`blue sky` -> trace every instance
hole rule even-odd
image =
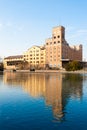
[[[87,60],[87,13],[87,0],[0,0],[0,56],[5,57],[11,55],[16,55],[21,54],[34,45],[40,45],[45,43],[46,38],[47,38],[51,37],[52,33],[52,29],[53,27],[61,25],[65,27],[66,31],[66,38],[67,42],[71,45],[75,45],[82,44],[84,53],[83,54],[83,60]]]

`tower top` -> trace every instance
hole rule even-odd
[[[58,26],[52,28],[54,29],[65,29],[65,27],[60,25]]]

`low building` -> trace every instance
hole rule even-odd
[[[7,69],[17,69],[18,65],[21,64],[22,64],[23,60],[23,55],[18,55],[14,56],[9,56],[5,58],[4,59],[4,68]]]

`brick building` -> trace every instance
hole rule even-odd
[[[46,40],[45,45],[41,46],[33,46],[27,50],[27,51],[22,54],[24,55],[14,56],[10,56],[5,58],[4,61],[4,67],[7,68],[15,68],[16,65],[20,63],[24,63],[26,61],[28,63],[28,67],[27,67],[28,69],[33,67],[37,69],[41,68],[45,68],[44,69],[48,67],[54,68],[58,68],[60,69],[64,68],[64,66],[67,62],[72,61],[77,61],[82,62],[82,46],[81,44],[77,46],[70,46],[65,39],[65,28],[62,26],[57,26],[52,29],[52,37],[47,39]]]
[[[52,31],[52,38],[50,38],[46,39],[46,65],[50,66],[51,67],[62,68],[64,63],[66,63],[66,62],[75,60],[78,61],[82,61],[82,45],[74,46],[73,47],[69,46],[70,45],[66,42],[65,37],[65,28],[62,26],[57,26],[59,27],[54,27]]]

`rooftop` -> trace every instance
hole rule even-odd
[[[23,55],[16,55],[14,56],[9,56],[3,59],[14,59],[23,58]]]

